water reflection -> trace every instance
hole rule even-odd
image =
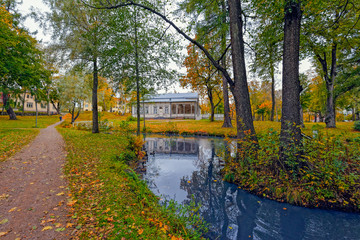
[[[221,157],[224,152],[224,142],[220,139],[192,138],[165,138],[147,137],[146,142],[146,147],[149,152],[153,153],[146,164],[147,169],[144,178],[148,183],[150,188],[155,194],[174,199],[180,203],[187,204],[192,199],[201,204],[200,213],[210,225],[209,232],[206,237],[210,239],[274,239],[278,240],[299,239],[360,239],[360,215],[339,212],[297,207],[260,198],[239,189],[234,185],[222,181],[219,174],[222,164]]]

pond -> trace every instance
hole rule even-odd
[[[144,175],[144,179],[155,194],[167,199],[173,199],[182,204],[188,204],[192,199],[197,203],[201,203],[200,214],[209,225],[209,231],[205,237],[212,239],[254,239],[273,240],[310,239],[360,239],[360,215],[356,214],[325,210],[304,208],[261,198],[239,189],[236,185],[222,181],[220,171],[223,165],[221,157],[226,145],[222,139],[212,138],[186,138],[180,137],[174,138],[147,136],[145,146],[149,154]]]

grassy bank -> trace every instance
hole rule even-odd
[[[295,205],[310,207],[317,207],[327,209],[334,209],[352,212],[360,212],[360,135],[354,132],[344,136],[321,132],[312,139],[304,139],[303,144],[303,158],[300,164],[293,158],[294,154],[288,153],[287,168],[279,161],[279,133],[275,131],[271,131],[259,135],[260,150],[252,149],[248,142],[242,142],[243,149],[238,151],[239,156],[239,160],[232,158],[227,158],[227,163],[223,171],[225,180],[233,182],[237,184],[243,189],[247,190],[260,196],[276,200],[282,202],[288,202]]]
[[[198,239],[198,235],[186,227],[186,220],[174,214],[175,210],[166,209],[158,204],[158,199],[129,167],[126,162],[129,151],[140,143],[132,140],[128,137],[121,134],[92,134],[87,131],[59,128],[60,132],[65,139],[68,153],[65,171],[70,186],[71,198],[68,204],[71,208],[73,216],[77,222],[77,237],[81,239],[98,239],[102,238],[111,239]]]
[[[241,143],[244,148],[238,153],[240,160],[229,158],[224,169],[224,180],[234,182],[242,188],[261,196],[283,202],[287,202],[297,205],[309,207],[316,207],[349,211],[360,212],[360,132],[353,129],[354,122],[339,122],[336,129],[326,129],[324,123],[305,123],[305,128],[302,129],[303,133],[312,138],[304,138],[303,149],[303,160],[304,166],[300,170],[297,162],[289,158],[288,166],[292,166],[292,169],[285,169],[284,165],[279,161],[279,143],[280,122],[273,122],[259,121],[254,123],[256,131],[258,135],[260,148],[256,150],[252,149],[250,141]],[[193,120],[146,120],[146,132],[159,133],[172,133],[217,136],[235,136],[235,128],[227,129],[221,128],[222,121],[210,122],[206,120],[197,121]],[[115,132],[125,125],[120,123],[126,118],[118,119],[109,115],[109,121],[113,121]],[[136,121],[131,121],[126,124],[134,132],[136,125]]]
[[[18,120],[9,120],[9,116],[0,116],[0,162],[3,161],[13,155],[32,140],[34,139],[39,132],[39,129],[34,128],[35,124],[35,117],[31,116],[18,117]],[[42,116],[38,118],[38,124],[39,128],[43,128],[56,122],[59,119],[55,116]]]

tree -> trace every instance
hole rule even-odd
[[[24,88],[37,86],[39,84],[39,80],[47,77],[47,73],[43,66],[43,60],[41,56],[41,51],[38,49],[36,40],[29,35],[27,31],[19,27],[13,19],[13,17],[2,4],[0,7],[0,91],[3,92],[3,104],[11,120],[16,120],[16,116],[10,104],[10,93],[12,94]]]
[[[332,0],[324,2],[308,2],[310,11],[305,12],[306,16],[304,23],[303,29],[306,41],[305,45],[309,50],[320,66],[318,70],[326,85],[327,96],[326,103],[326,112],[325,121],[328,128],[336,128],[335,99],[336,80],[339,68],[339,56],[342,51],[347,50],[350,52],[357,51],[359,44],[359,34],[360,26],[359,17],[360,9],[358,6],[360,1],[354,0]],[[318,14],[319,9],[321,9],[321,14]]]
[[[283,38],[283,32],[281,28],[282,24],[282,19],[278,17],[282,14],[276,11],[279,9],[278,2],[269,2],[265,4],[271,4],[271,7],[264,7],[264,1],[252,1],[252,8],[256,14],[257,18],[256,20],[257,27],[252,29],[251,37],[253,42],[252,47],[255,52],[255,58],[251,66],[253,72],[257,73],[265,81],[271,81],[271,100],[272,102],[270,120],[274,121],[276,101],[275,92],[275,74],[277,70],[277,65],[281,60],[282,54],[281,49],[281,45]],[[275,10],[277,14],[273,14]]]
[[[86,91],[86,77],[84,73],[74,70],[70,70],[72,71],[67,72],[64,76],[60,78],[59,82],[60,96],[60,101],[64,109],[67,109],[71,116],[71,123],[73,123],[78,117],[81,111],[83,102],[89,97],[90,93]]]
[[[236,0],[229,0],[229,11],[230,25],[231,39],[234,80],[233,81],[227,70],[221,66],[207,50],[198,42],[189,36],[153,6],[143,5],[144,4],[134,2],[130,0],[125,2],[116,2],[118,1],[97,4],[96,6],[91,6],[99,9],[112,9],[130,6],[136,6],[145,9],[158,16],[173,27],[176,31],[204,52],[211,62],[224,76],[229,84],[235,100],[237,128],[237,137],[240,139],[245,139],[249,135],[252,140],[257,143],[257,139],[253,123],[250,104],[249,94],[247,84],[244,50],[243,29],[243,25],[241,3]],[[90,7],[92,3],[84,0],[82,1]]]
[[[210,110],[211,112],[210,121],[214,121],[215,108],[219,105],[222,100],[221,95],[222,91],[221,90],[222,77],[202,52],[198,52],[192,43],[187,46],[188,55],[185,59],[184,64],[187,69],[187,74],[180,79],[180,83],[182,87],[189,87],[193,90],[199,93],[201,97],[207,96],[210,104]],[[214,103],[214,99],[218,99],[217,103]]]
[[[104,12],[99,11],[94,9],[90,9],[84,6],[80,1],[64,0],[53,0],[48,2],[53,12],[47,18],[53,27],[54,38],[58,40],[58,49],[63,51],[66,58],[81,66],[90,70],[93,76],[92,93],[92,133],[99,133],[98,114],[98,99],[97,95],[98,89],[98,76],[103,67],[102,63],[106,62],[106,58],[112,57],[108,53],[112,51],[115,46],[107,46],[109,32],[106,24],[110,16]]]
[[[296,170],[301,166],[302,150],[300,122],[300,93],[301,91],[299,77],[299,57],[300,35],[301,20],[302,16],[300,1],[294,0],[287,0],[284,9],[284,34],[283,59],[282,97],[283,101],[282,106],[281,132],[280,135],[280,164],[289,170]]]
[[[226,0],[205,1],[189,0],[185,0],[179,4],[180,8],[186,12],[190,16],[191,20],[190,26],[194,26],[195,35],[197,36],[197,41],[203,45],[211,45],[210,52],[215,58],[217,58],[223,68],[227,69],[229,64],[227,60],[227,53],[230,46],[229,43],[229,17],[226,6]],[[228,88],[228,84],[226,79],[223,75],[222,80],[222,88],[224,108],[224,122],[222,127],[227,128],[232,127],[230,115],[230,109]]]

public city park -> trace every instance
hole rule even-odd
[[[38,0],[31,4],[12,0],[0,0],[0,239],[296,239],[360,239],[360,0],[303,1],[295,0],[270,1],[266,0],[203,0],[153,1],[121,0]]]

